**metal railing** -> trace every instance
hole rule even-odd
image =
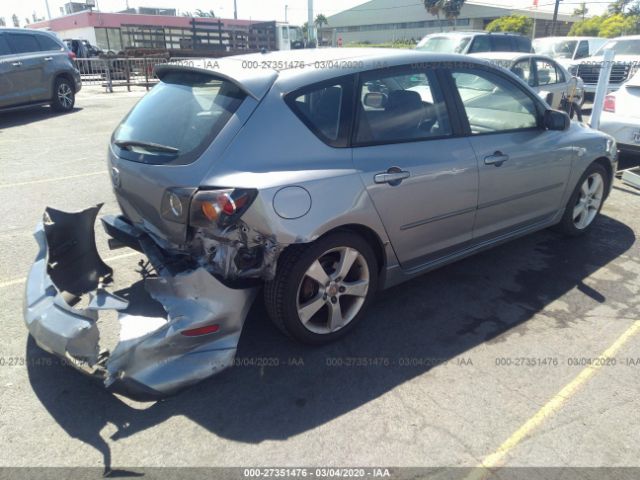
[[[77,68],[80,72],[83,85],[98,85],[103,87],[109,92],[113,92],[116,87],[125,87],[130,91],[132,86],[144,86],[147,90],[159,81],[153,71],[156,65],[183,60],[179,58],[154,57],[134,58],[122,57],[124,58],[113,58],[84,58],[75,60]]]

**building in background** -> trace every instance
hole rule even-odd
[[[423,2],[399,6],[397,0],[372,0],[360,5],[328,17],[328,24],[319,29],[318,34],[322,44],[335,46],[353,43],[386,43],[395,41],[412,40],[417,41],[427,34],[451,30],[484,30],[485,26],[493,20],[502,17],[512,15],[523,15],[533,19],[535,23],[535,37],[547,36],[551,34],[552,12],[533,8],[524,10],[505,7],[490,6],[480,1],[466,0],[456,22],[451,21],[431,15],[425,10]],[[555,35],[563,36],[567,34],[573,23],[582,19],[571,15],[559,14]]]
[[[238,19],[196,18],[172,15],[119,13],[104,13],[96,11],[82,11],[77,13],[31,24],[29,28],[48,30],[56,33],[61,39],[70,38],[86,40],[105,52],[119,53],[128,49],[146,49],[169,50],[187,49],[218,50],[222,51],[246,49],[254,36],[265,35],[259,28],[262,22]],[[195,37],[197,45],[193,45]]]
[[[59,9],[62,15],[68,15],[79,12],[87,10],[91,10],[91,5],[86,2],[69,2]]]

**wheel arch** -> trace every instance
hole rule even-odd
[[[613,167],[610,160],[605,157],[598,157],[589,164],[590,165],[595,164],[599,164],[604,168],[607,173],[608,187],[605,192],[605,199],[609,195],[615,172],[613,171]],[[589,166],[586,167],[589,168]]]

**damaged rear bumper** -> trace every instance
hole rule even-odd
[[[95,246],[94,225],[100,205],[77,213],[67,213],[48,208],[35,233],[39,251],[26,282],[24,313],[27,329],[41,348],[64,359],[79,370],[102,380],[108,389],[139,400],[153,399],[172,394],[232,365],[244,321],[256,293],[256,288],[229,288],[200,266],[177,269],[168,267],[176,262],[166,258],[150,239],[127,223],[116,217],[102,218],[106,231],[119,242],[136,248],[146,254],[156,273],[144,278],[146,291],[165,308],[166,316],[127,313],[141,310],[130,308],[129,301],[105,290],[113,279],[113,270],[102,261]],[[116,310],[120,328],[119,340],[112,352],[100,351],[98,318],[106,310]]]

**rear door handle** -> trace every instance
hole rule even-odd
[[[44,59],[45,61],[49,61],[53,60],[53,57],[49,56],[50,57],[45,57]]]
[[[379,173],[374,176],[374,182],[380,184],[387,183],[393,186],[400,184],[406,178],[410,177],[410,172],[401,170],[396,167],[392,167],[386,171],[388,172]]]
[[[485,165],[494,165],[497,167],[501,166],[505,161],[509,160],[509,156],[504,154],[499,151],[497,151],[493,154],[485,157],[484,160]]]
[[[12,65],[12,66],[16,66],[17,67],[22,66],[22,62],[18,61],[17,62],[13,62]]]

